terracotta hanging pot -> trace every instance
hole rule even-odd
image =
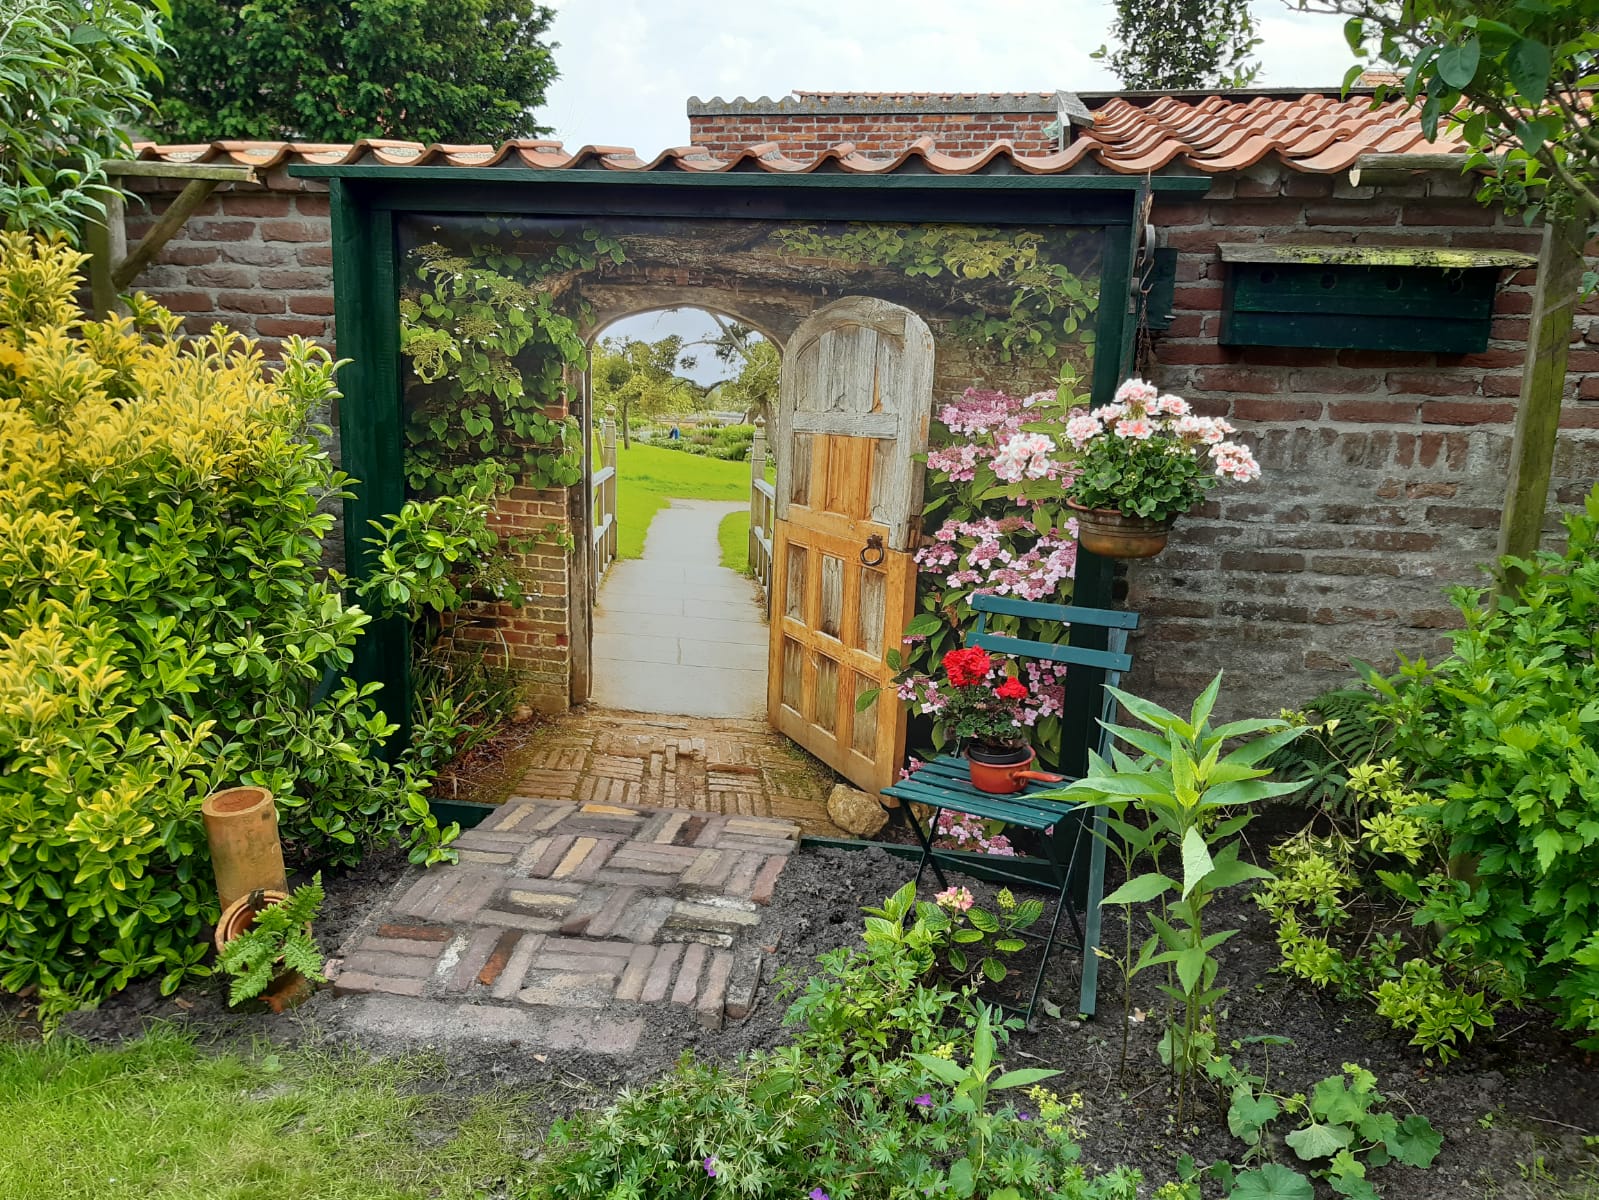
[[[1102,557],[1127,559],[1148,557],[1158,554],[1166,545],[1175,517],[1158,520],[1127,515],[1115,509],[1090,509],[1068,499],[1067,504],[1076,517],[1078,524],[1078,541],[1083,548]]]
[[[265,890],[238,897],[224,909],[214,930],[214,946],[219,956],[227,944],[251,928],[260,909],[285,901],[288,894],[275,890]],[[310,981],[297,970],[283,970],[276,975],[271,983],[257,998],[276,1014],[295,1007],[310,997],[313,991]],[[305,929],[309,935],[311,927],[308,921]]]
[[[1015,793],[1023,789],[1027,782],[1062,782],[1063,776],[1030,769],[1036,758],[1034,750],[1025,744],[1012,746],[974,743],[967,747],[967,757],[970,777],[974,787],[985,793],[1001,795]]]

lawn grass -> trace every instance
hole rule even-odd
[[[618,555],[622,560],[641,557],[646,534],[654,515],[673,498],[731,501],[748,499],[750,472],[748,463],[721,460],[637,443],[630,448],[618,447]]]
[[[538,1107],[509,1092],[475,1100],[424,1094],[415,1085],[447,1076],[442,1063],[419,1057],[380,1061],[353,1051],[291,1050],[208,1054],[171,1028],[157,1026],[143,1038],[114,1049],[97,1049],[67,1037],[41,1043],[0,1043],[0,1198],[15,1200],[416,1200],[482,1196],[500,1180],[523,1176],[528,1168],[521,1151],[542,1140],[521,1115]]]
[[[718,529],[718,539],[720,547],[720,562],[723,567],[745,574],[749,572],[748,549],[748,536],[751,513],[746,509],[727,514],[720,523]]]

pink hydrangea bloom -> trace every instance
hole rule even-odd
[[[966,912],[975,904],[975,898],[968,888],[952,886],[935,896],[935,903],[940,907],[950,911]]]

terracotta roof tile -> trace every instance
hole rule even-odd
[[[940,151],[931,138],[921,138],[895,154],[866,154],[843,142],[813,157],[791,157],[778,142],[751,146],[728,158],[695,146],[673,148],[647,162],[626,146],[585,146],[571,152],[555,141],[530,139],[500,145],[433,145],[381,139],[342,144],[223,140],[207,144],[167,145],[137,144],[138,157],[176,162],[222,161],[266,168],[295,163],[334,164],[367,163],[452,167],[511,166],[639,172],[655,171],[886,174],[901,170],[945,174],[973,174],[996,168],[1037,174],[1099,169],[1132,175],[1168,169],[1217,173],[1244,169],[1272,156],[1291,169],[1314,173],[1344,172],[1364,153],[1462,153],[1464,148],[1453,133],[1441,130],[1436,143],[1424,140],[1415,111],[1394,100],[1373,108],[1368,100],[1311,93],[1298,98],[1225,96],[1108,98],[1093,112],[1094,124],[1082,130],[1062,152],[1023,156],[1004,140],[973,156],[959,156]]]

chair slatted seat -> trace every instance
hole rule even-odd
[[[950,811],[1041,833],[1047,857],[1020,859],[989,855],[981,859],[983,875],[1035,886],[1042,882],[1055,893],[1044,947],[1022,1019],[1030,1022],[1058,937],[1063,913],[1070,921],[1081,956],[1080,1013],[1091,1017],[1096,1008],[1100,901],[1103,894],[1105,855],[1103,813],[1098,809],[1051,797],[1064,785],[1030,780],[1021,791],[1007,795],[988,794],[972,786],[965,757],[942,755],[883,791],[902,804],[922,851],[916,875],[917,886],[930,866],[941,887],[948,887],[942,865],[970,868],[970,854],[955,855],[933,846],[939,812]],[[1110,691],[1133,665],[1127,638],[1139,621],[1136,613],[1040,603],[978,594],[969,600],[978,617],[964,644],[1007,656],[1065,664],[1073,678],[1067,694],[1092,708],[1066,727],[1081,730],[1082,746],[1065,748],[1067,761],[1086,764],[1090,750],[1108,758],[1110,735],[1104,727],[1116,720],[1116,703]],[[1024,639],[988,630],[991,614],[1057,622],[1071,629],[1067,643],[1052,643]],[[918,817],[916,805],[931,811],[924,821]]]

